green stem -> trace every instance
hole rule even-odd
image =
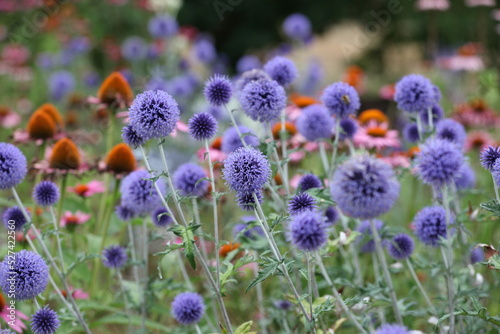
[[[287,136],[288,134],[286,130],[286,113],[284,108],[281,113],[281,129],[280,133],[282,149],[282,159],[285,161],[283,167],[284,174],[282,180],[286,183],[285,188],[289,190],[289,166],[288,162],[287,141]]]
[[[64,258],[63,255],[61,243],[59,227],[58,223],[53,206],[50,206],[49,209],[53,223],[54,228],[56,237],[57,246],[60,259],[61,269],[62,272],[65,272]]]
[[[412,277],[417,285],[429,308],[432,312],[432,314],[436,315],[437,313],[429,297],[421,283],[416,274],[413,266],[409,258],[406,258],[406,263],[410,272]]]
[[[310,307],[309,312],[311,321],[312,329],[312,333],[316,333],[315,324],[315,320],[313,314],[313,290],[314,270],[314,266],[311,260],[311,255],[308,251],[306,254],[306,262],[308,273],[308,283],[309,305]]]
[[[441,247],[442,254],[446,269],[446,280],[448,296],[448,302],[450,318],[450,328],[449,332],[454,334],[455,330],[455,325],[454,302],[454,286],[452,269],[453,263],[453,252],[451,243],[450,228],[451,221],[449,204],[448,191],[447,187],[445,185],[442,190],[443,202],[445,210],[446,224],[446,250],[448,254],[446,254],[445,249]]]
[[[326,153],[325,144],[323,141],[318,142],[320,155],[322,161],[323,167],[326,176],[328,172],[329,173],[330,168],[327,157]]]
[[[273,148],[272,153],[276,162],[278,170],[279,173],[282,179],[282,183],[288,196],[290,195],[290,191],[288,181],[289,180],[285,180],[285,177],[283,168],[281,164],[281,161],[279,157],[278,151],[275,145],[274,144],[274,140],[271,127],[269,123],[264,125],[268,130],[269,136],[272,143]]]
[[[58,223],[61,219],[63,207],[64,200],[66,195],[67,182],[68,178],[68,174],[67,173],[62,176],[61,193],[60,199],[58,204],[57,215],[57,221]]]
[[[330,172],[327,174],[331,177],[333,174],[335,167],[338,149],[339,140],[340,136],[340,119],[338,116],[335,121],[335,137],[333,145],[333,151],[332,158],[330,166]]]

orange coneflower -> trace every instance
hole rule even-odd
[[[136,169],[136,160],[132,151],[130,147],[124,143],[120,143],[113,147],[110,151],[106,159],[106,166],[107,170],[117,174],[124,173],[130,173]]]
[[[218,150],[221,150],[222,141],[222,137],[216,137],[213,141],[211,145],[211,148]]]
[[[365,125],[371,121],[375,121],[378,123],[388,123],[389,121],[388,117],[381,110],[375,109],[369,109],[364,111],[358,116],[358,120],[361,125]]]
[[[30,118],[28,122],[27,129],[28,135],[29,133],[30,138],[35,139],[40,139],[44,140],[53,137],[56,133],[56,125],[51,117],[46,113],[41,110],[37,110]]]
[[[275,139],[280,139],[281,132],[282,128],[282,122],[278,122],[273,125],[272,130],[274,140]],[[297,129],[295,125],[291,122],[287,121],[285,123],[285,131],[291,136],[295,135],[297,133]]]
[[[219,251],[219,255],[222,257],[226,257],[229,253],[237,249],[241,246],[240,243],[228,243],[220,247]]]
[[[50,116],[57,127],[62,128],[64,124],[63,119],[59,111],[54,105],[49,103],[46,103],[42,105],[35,111],[40,111],[45,113]]]
[[[300,95],[295,93],[292,93],[290,97],[290,101],[298,107],[303,108],[310,105],[319,103],[319,101],[312,97]]]
[[[63,138],[56,143],[53,148],[52,153],[49,159],[49,163],[51,168],[63,169],[65,170],[72,169],[76,169],[80,166],[81,160],[80,154],[77,147],[71,139],[67,138]]]
[[[360,67],[353,65],[347,68],[342,81],[356,88],[356,89],[360,89],[363,77],[363,71]]]
[[[76,127],[78,123],[78,113],[74,110],[68,110],[66,114],[66,118],[65,120],[66,126],[71,127]]]
[[[119,72],[113,72],[107,77],[101,85],[98,91],[97,97],[101,103],[109,105],[121,105],[123,104],[128,105],[132,102],[133,94],[130,86],[124,76]]]

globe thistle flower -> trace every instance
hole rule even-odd
[[[123,58],[129,61],[133,62],[145,59],[147,57],[148,51],[147,43],[141,37],[135,36],[131,36],[124,40],[121,46],[121,51]]]
[[[216,106],[221,106],[227,104],[230,100],[232,96],[233,90],[232,85],[230,81],[226,76],[218,74],[214,74],[206,83],[204,89],[204,95],[206,99],[211,105]]]
[[[281,110],[285,108],[286,104],[286,94],[284,89],[275,80],[262,80],[252,81],[246,84],[243,90],[239,96],[242,107],[245,113],[254,121],[266,122],[270,122],[279,117]]]
[[[324,217],[315,212],[304,212],[293,217],[288,227],[289,236],[293,245],[302,251],[316,251],[327,243],[327,234],[324,222]]]
[[[493,171],[493,167],[498,158],[500,158],[500,147],[498,146],[490,146],[484,149],[483,149],[480,155],[480,161],[482,166],[486,169],[491,172]]]
[[[199,294],[190,292],[185,292],[176,296],[173,301],[171,305],[172,314],[175,319],[180,323],[184,325],[191,325],[196,323],[200,321],[204,314],[205,310],[205,306],[202,298]]]
[[[289,38],[294,39],[305,40],[310,37],[311,33],[311,23],[309,19],[304,15],[299,13],[295,13],[287,17],[283,23],[283,31]]]
[[[344,118],[339,122],[341,132],[340,135],[339,139],[341,140],[352,139],[356,133],[358,129],[358,124],[355,119],[349,118]]]
[[[255,81],[264,80],[271,80],[271,79],[268,74],[264,71],[259,69],[252,69],[254,70],[245,71],[236,82],[235,85],[236,91],[240,92],[241,93],[248,83]]]
[[[158,227],[165,227],[169,225],[174,221],[168,212],[164,207],[160,207],[153,212],[152,216],[152,220],[154,224]]]
[[[149,214],[163,204],[151,180],[152,176],[150,173],[144,170],[138,170],[131,173],[123,179],[120,189],[122,196],[122,204],[124,205],[134,212],[134,214],[140,216]],[[160,189],[161,193],[165,194],[165,183],[159,178],[156,183]]]
[[[455,187],[456,185],[457,190],[461,190],[474,188],[476,183],[476,177],[475,172],[468,163],[465,163],[461,166],[460,171],[454,179]]]
[[[122,138],[125,144],[129,145],[130,147],[135,148],[143,144],[147,141],[137,133],[134,129],[131,124],[126,124],[122,129]]]
[[[317,188],[322,188],[322,183],[321,181],[316,175],[312,174],[304,174],[300,179],[298,183],[298,187],[299,191],[304,192],[310,190],[308,189]]]
[[[308,211],[309,212],[315,211],[317,207],[316,204],[317,204],[316,200],[312,196],[307,193],[300,193],[293,196],[289,201],[288,210],[291,215],[296,215],[300,213]]]
[[[252,211],[255,209],[256,205],[255,199],[253,195],[253,193],[237,193],[236,199],[237,203],[240,208],[241,209],[245,211]],[[259,203],[260,205],[263,201],[263,195],[261,190],[255,192],[256,195]]]
[[[31,329],[34,334],[54,334],[58,329],[60,325],[60,321],[58,316],[56,312],[47,306],[45,306],[37,311],[32,315],[31,320]]]
[[[361,221],[359,225],[356,230],[362,234],[356,238],[356,244],[360,245],[360,251],[363,253],[371,253],[375,251],[375,242],[372,236],[372,232],[371,228],[370,221],[366,220],[365,221]],[[374,220],[375,227],[379,232],[383,227],[384,225],[382,221],[378,220]]]
[[[127,80],[122,73],[118,72],[112,72],[103,82],[100,87],[97,94],[97,99],[100,103],[105,104],[109,106],[115,107],[120,105],[129,106],[133,99],[133,93],[131,88]]]
[[[355,218],[370,219],[377,217],[387,212],[391,209],[398,197],[400,186],[394,175],[391,166],[384,162],[371,156],[364,155],[362,156],[356,156],[351,158],[337,168],[331,183],[331,190],[332,198],[336,201],[339,208],[345,213]]]
[[[253,148],[240,148],[228,155],[224,162],[223,173],[223,177],[230,188],[237,193],[243,194],[258,193],[269,179],[271,175],[271,170],[267,158],[259,151]]]
[[[14,230],[16,231],[20,231],[24,228],[23,227],[28,221],[25,217],[22,211],[19,207],[15,206],[14,206],[5,210],[3,214],[2,219],[4,224],[7,229],[10,229],[10,226],[13,226],[8,222],[13,221],[14,223]],[[29,212],[28,215],[30,215]]]
[[[455,145],[447,141],[440,139],[428,139],[422,147],[416,158],[416,163],[417,173],[424,183],[431,185],[435,187],[439,188],[452,182],[459,172],[463,163],[463,156],[459,148]]]
[[[115,212],[119,220],[120,219],[122,221],[129,221],[135,217],[136,216],[135,211],[122,204],[115,206]]]
[[[435,92],[432,84],[429,79],[417,74],[412,74],[404,77],[396,84],[394,98],[397,103],[399,109],[412,113],[424,112],[435,104],[436,100]]]
[[[477,248],[472,249],[469,255],[469,261],[472,265],[473,264],[480,262],[483,262],[485,259],[484,252],[482,248],[481,247],[477,247]]]
[[[342,119],[346,118],[350,115],[355,113],[360,107],[360,101],[359,96],[355,88],[346,83],[342,82],[338,82],[326,87],[321,97],[321,100],[328,109],[331,114]]]
[[[127,252],[126,254],[126,249],[118,245],[113,245],[104,249],[102,253],[102,261],[105,266],[112,269],[119,269],[123,267],[126,263],[128,259]]]
[[[14,255],[14,261],[12,261],[12,256],[6,256],[3,262],[0,263],[0,286],[5,294],[10,294],[11,286],[13,283],[15,287],[15,291],[14,295],[16,300],[27,300],[32,299],[44,291],[47,286],[49,278],[49,268],[41,256],[33,252],[25,250],[22,250]]]
[[[214,61],[217,55],[216,50],[213,44],[209,41],[205,39],[199,39],[194,43],[193,48],[193,54],[196,59],[201,62],[206,64],[210,63]]]
[[[79,151],[76,145],[71,139],[67,138],[63,138],[57,141],[52,150],[51,156],[49,158],[49,164],[51,168],[63,170],[70,170],[79,169],[81,162],[81,156]]]
[[[181,75],[171,79],[167,83],[167,91],[169,91],[173,97],[181,99],[185,99],[189,97],[193,94],[195,88],[196,88],[197,84],[198,83],[194,84],[192,76],[186,75]]]
[[[41,110],[37,110],[32,114],[30,118],[26,129],[29,137],[36,140],[37,139],[45,140],[51,138],[55,135],[57,130],[56,125],[53,119],[47,114]]]
[[[60,70],[62,71],[57,71],[52,73],[48,79],[48,84],[50,95],[52,99],[58,101],[64,98],[75,89],[76,83],[75,79],[72,73],[68,71]]]
[[[444,111],[439,104],[434,104],[431,108],[431,115],[433,124],[435,124],[442,119],[443,119],[444,115]],[[421,110],[420,113],[419,117],[420,117],[423,123],[423,124],[428,125],[430,124],[429,119],[429,115],[428,110]]]
[[[134,155],[132,151],[128,145],[124,143],[119,143],[112,148],[109,152],[105,160],[106,168],[109,171],[116,174],[126,174],[134,171],[137,167],[136,160]]]
[[[205,195],[208,191],[209,183],[207,180],[200,180],[206,178],[206,174],[202,167],[192,163],[186,163],[181,165],[180,165],[173,175],[172,177],[174,186],[180,193],[183,196],[189,196],[200,197]]]
[[[418,129],[418,127],[416,123],[407,123],[404,127],[402,133],[404,138],[407,142],[414,143],[420,141],[420,135]]]
[[[252,147],[257,147],[260,142],[254,131],[244,126],[240,125],[238,128],[234,127],[228,128],[224,133],[222,139],[221,146],[221,150],[225,153],[230,153],[244,146],[239,134],[240,132],[243,136],[243,139],[246,145]]]
[[[264,69],[267,74],[280,85],[285,87],[289,85],[297,78],[298,74],[297,69],[293,61],[284,57],[276,56],[270,60],[264,65]]]
[[[217,122],[214,116],[206,112],[202,112],[192,116],[188,123],[188,127],[190,136],[199,141],[209,140],[213,138],[217,131],[218,125],[217,127]]]
[[[492,173],[493,179],[496,185],[498,186],[500,183],[500,160],[497,159],[495,163],[493,165],[491,173]]]
[[[288,311],[293,305],[290,301],[286,300],[279,300],[275,302],[274,301],[274,305],[277,309],[285,311]]]
[[[388,243],[387,248],[389,253],[394,259],[399,260],[403,260],[409,257],[413,253],[414,247],[414,243],[412,238],[406,234],[402,233],[397,235]]]
[[[162,15],[158,15],[150,19],[148,23],[148,30],[151,36],[155,38],[167,38],[172,36],[176,34],[178,30],[178,24],[176,20],[166,13]]]
[[[258,69],[261,67],[261,63],[258,57],[253,55],[245,55],[239,59],[236,65],[237,73],[241,74],[245,72],[250,71],[254,69]]]
[[[137,95],[132,104],[129,111],[130,123],[137,134],[146,140],[165,137],[173,132],[180,116],[180,112],[177,103],[167,92],[159,91],[146,91]]]
[[[446,140],[453,143],[457,144],[460,148],[464,146],[467,135],[464,126],[456,121],[452,119],[444,119],[439,121],[436,125],[436,137],[440,139]]]
[[[50,181],[43,181],[34,187],[32,195],[34,201],[37,205],[42,207],[51,206],[55,204],[59,201],[60,195],[59,189],[56,184]]]
[[[258,219],[254,216],[244,216],[240,219],[245,223],[241,223],[234,226],[233,230],[233,234],[235,238],[236,238],[241,232],[244,237],[252,240],[256,240],[258,237],[262,237],[266,235],[260,226],[256,226],[250,227],[249,223]]]
[[[447,238],[447,232],[446,213],[444,208],[439,206],[431,206],[423,209],[418,212],[414,219],[413,226],[414,224],[414,231],[420,241],[427,245],[435,247],[438,246],[440,238]],[[450,216],[450,225],[454,219]]]
[[[329,206],[325,211],[326,222],[324,223],[328,226],[334,225],[337,221],[339,217],[339,215],[338,211],[335,207],[331,206]]]
[[[318,104],[314,104],[316,105],[311,105],[303,109],[301,114],[298,118],[296,124],[298,130],[300,134],[310,141],[315,141],[317,140],[330,138],[332,134],[332,130],[334,126],[334,121],[327,109],[323,106]]]
[[[398,324],[384,324],[376,330],[375,334],[409,334],[409,332],[406,327]]]
[[[14,332],[9,329],[0,329],[0,334],[15,334]]]
[[[15,187],[18,184],[24,179],[27,173],[27,162],[26,158],[20,150],[15,146],[11,144],[5,143],[0,143],[0,189],[4,190]]]

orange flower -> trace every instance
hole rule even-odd
[[[61,127],[63,127],[63,119],[59,111],[54,105],[49,103],[45,103],[37,109],[37,111],[41,111],[45,113],[51,117],[56,126]]]
[[[129,106],[133,98],[133,94],[130,86],[125,78],[121,73],[117,72],[113,72],[106,78],[99,88],[97,96],[101,103],[104,103],[109,105],[114,104],[119,104],[122,102]]]
[[[76,127],[78,123],[78,114],[77,112],[73,110],[69,110],[66,115],[66,119],[65,121],[67,126],[72,127]]]
[[[108,170],[114,173],[130,173],[136,169],[136,160],[132,151],[130,147],[124,143],[120,143],[113,147],[110,151],[106,159],[106,165]]]
[[[63,138],[56,143],[53,148],[52,153],[49,159],[49,163],[51,168],[64,169],[78,169],[80,164],[81,160],[80,154],[76,146],[73,141],[67,138]]]
[[[379,123],[387,123],[389,120],[387,116],[381,111],[377,109],[370,109],[363,111],[358,117],[358,121],[359,121],[361,125],[365,125],[371,121],[371,120],[375,120]]]
[[[222,141],[222,137],[216,137],[213,141],[211,145],[212,148],[217,150],[221,150]]]
[[[281,185],[283,184],[283,180],[282,179],[281,174],[277,173],[274,177],[274,179],[276,183],[276,185]]]
[[[241,246],[240,243],[229,243],[220,247],[219,251],[219,255],[222,257],[226,257],[229,253],[237,249]]]
[[[413,158],[420,152],[420,148],[418,146],[414,146],[410,148],[407,152],[407,154],[409,158]]]
[[[282,122],[278,122],[273,125],[272,130],[273,135],[274,139],[280,139],[280,136],[282,128]],[[285,131],[291,136],[295,135],[297,133],[297,129],[295,125],[291,122],[287,121],[285,123]]]
[[[52,118],[46,113],[41,110],[37,110],[30,118],[27,127],[27,131],[29,135],[32,139],[46,139],[51,138],[55,135],[56,131],[56,126]]]
[[[354,65],[348,67],[344,76],[343,81],[347,83],[352,86],[357,88],[361,82],[363,77],[363,70],[359,67]]]
[[[317,100],[312,97],[304,96],[294,93],[295,94],[291,94],[290,99],[292,103],[301,108],[303,108],[310,105],[319,103]]]
[[[386,128],[380,127],[371,127],[367,129],[367,134],[373,137],[385,137],[385,134],[386,136],[388,130]]]

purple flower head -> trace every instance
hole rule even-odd
[[[115,212],[119,220],[120,219],[122,221],[129,221],[135,217],[136,216],[135,211],[124,205],[120,204],[115,207]]]
[[[328,226],[330,226],[336,223],[339,217],[339,215],[338,210],[334,207],[333,206],[329,206],[325,211],[326,222],[324,223]]]
[[[158,194],[151,179],[152,175],[148,172],[144,170],[138,170],[128,174],[123,180],[120,189],[122,196],[122,204],[134,212],[134,215],[141,216],[149,214],[161,205],[162,205],[161,199]],[[162,179],[158,179],[156,182],[162,193],[165,193],[165,184]]]
[[[201,39],[197,41],[196,41],[193,46],[193,54],[196,59],[202,63],[206,63],[204,64],[210,63],[214,61],[217,55],[216,52],[214,45],[209,41],[205,39]]]
[[[409,334],[409,332],[406,327],[398,324],[384,324],[376,330],[375,334]]]
[[[463,163],[463,154],[457,146],[445,140],[439,139],[428,139],[421,147],[421,151],[417,154],[416,163],[417,173],[424,183],[431,185],[437,188],[439,188],[452,182],[459,172]]]
[[[238,193],[236,199],[237,199],[237,203],[240,208],[241,209],[245,211],[252,211],[255,209],[256,205],[255,199],[253,195],[253,193]],[[257,191],[256,193],[259,204],[263,203],[263,198],[262,191]]]
[[[438,105],[442,98],[442,95],[441,91],[438,86],[437,86],[433,84],[432,85],[433,98],[436,105]]]
[[[135,148],[139,146],[144,144],[146,140],[142,137],[136,132],[131,124],[126,124],[122,129],[122,138],[124,143],[131,147]]]
[[[296,67],[293,61],[287,58],[279,56],[276,56],[270,60],[264,65],[264,69],[267,74],[280,85],[285,87],[291,84],[298,76],[298,72]]]
[[[185,75],[180,75],[173,78],[166,83],[167,89],[171,94],[174,98],[183,99],[187,98],[192,95],[196,86],[193,82],[192,77]]]
[[[18,148],[11,144],[4,143],[0,143],[0,189],[7,189],[12,188],[19,184],[23,180],[26,175],[28,171],[28,164],[24,155]]]
[[[226,130],[223,135],[221,145],[221,150],[225,153],[230,153],[244,146],[236,128],[232,127]],[[243,125],[238,126],[239,131],[242,135],[245,142],[247,146],[257,147],[260,143],[258,138],[253,131]]]
[[[341,118],[341,119],[346,118],[350,115],[355,113],[360,107],[360,101],[359,96],[355,88],[346,83],[342,82],[338,82],[326,87],[321,97],[321,100],[328,109],[331,114]]]
[[[258,69],[255,69],[244,72],[236,82],[235,84],[235,88],[239,93],[243,93],[242,92],[248,83],[255,81],[264,80],[271,80],[269,76],[265,71]]]
[[[430,80],[421,75],[415,74],[404,76],[396,85],[394,98],[397,103],[399,109],[403,110],[410,113],[421,112],[426,112],[428,108],[431,108],[436,102],[436,95],[432,84]]]
[[[262,188],[269,179],[271,175],[271,170],[266,156],[259,151],[253,148],[240,148],[228,155],[224,162],[223,173],[223,177],[230,188],[234,191],[241,194],[259,193]]]
[[[274,305],[275,307],[281,310],[287,311],[288,310],[292,307],[293,304],[290,301],[286,300],[279,300],[274,303]]]
[[[405,140],[411,143],[415,143],[419,141],[420,139],[420,135],[418,129],[418,127],[416,123],[407,123],[404,127],[402,133]]]
[[[250,227],[250,226],[246,220],[250,221],[254,221],[257,219],[253,216],[246,216],[241,219],[245,221],[245,223],[241,223],[234,226],[233,230],[233,234],[235,238],[240,234],[249,239],[254,240],[260,237],[264,237],[264,232],[260,226],[256,226]]]
[[[393,169],[386,163],[376,158],[366,155],[361,156],[355,156],[351,158],[338,167],[333,177],[331,184],[331,190],[332,198],[336,201],[339,208],[345,213],[355,218],[366,219],[371,219],[379,216],[389,211],[393,206],[399,195],[400,186],[394,175]]]
[[[493,163],[492,171],[491,171],[494,181],[497,186],[500,184],[500,161],[498,158],[494,164]]]
[[[218,74],[214,74],[206,83],[204,89],[204,95],[206,99],[211,105],[216,106],[221,106],[227,104],[230,100],[232,96],[233,92],[232,84],[230,80],[225,76]]]
[[[126,263],[128,259],[127,252],[126,254],[126,249],[118,245],[113,245],[104,249],[102,253],[102,261],[104,265],[109,268],[113,268],[118,269],[123,267]]]
[[[174,221],[168,212],[164,207],[160,207],[153,212],[152,216],[152,220],[154,224],[158,227],[164,227],[168,226]]]
[[[14,259],[12,262],[12,256],[6,256],[3,262],[0,263],[0,286],[5,294],[10,294],[12,284],[14,284],[14,298],[17,300],[25,300],[32,299],[44,291],[47,286],[49,278],[49,268],[41,256],[33,252],[25,250],[19,252],[14,254]]]
[[[60,321],[58,316],[56,312],[47,306],[44,307],[36,311],[36,313],[32,315],[31,320],[31,329],[34,334],[54,334],[58,329],[60,325]]]
[[[34,201],[37,205],[42,207],[51,206],[57,203],[60,197],[60,193],[58,187],[53,182],[49,181],[43,181],[35,186],[32,195]]]
[[[200,180],[207,177],[203,168],[195,164],[191,163],[186,163],[179,166],[175,172],[172,177],[174,186],[179,192],[183,196],[190,196],[199,197],[203,196],[207,193],[209,185],[209,181],[205,180]]]
[[[246,84],[243,90],[239,96],[242,107],[245,113],[254,121],[266,122],[270,122],[278,118],[282,109],[284,109],[286,105],[286,97],[285,90],[275,80],[262,80],[252,81]]]
[[[471,264],[476,264],[474,263],[482,262],[485,260],[484,251],[481,246],[476,248],[472,249],[469,255],[469,260]]]
[[[332,117],[328,111],[324,106],[318,104],[314,104],[306,107],[303,109],[301,114],[298,118],[296,124],[298,130],[300,134],[310,141],[315,141],[317,140],[330,138],[332,135],[332,130],[334,126],[334,121]]]
[[[460,171],[454,179],[455,185],[457,189],[457,190],[470,189],[475,187],[476,181],[476,177],[475,172],[468,163],[465,163],[461,166]]]
[[[190,136],[199,141],[209,140],[213,138],[217,131],[218,126],[215,117],[210,114],[206,112],[203,112],[196,114],[189,120],[188,125],[189,132]]]
[[[303,41],[308,39],[311,34],[311,23],[309,19],[304,15],[299,13],[296,13],[289,16],[284,20],[283,25],[283,31],[289,38],[294,39],[298,39]]]
[[[444,117],[444,112],[440,105],[436,104],[434,104],[431,109],[431,113],[433,122],[434,125]],[[423,122],[425,125],[429,125],[429,115],[428,110],[422,110],[424,111],[420,111],[420,117]]]
[[[11,226],[14,226],[14,230],[16,231],[20,231],[24,228],[23,227],[28,221],[25,217],[22,211],[19,207],[15,206],[14,206],[5,210],[2,216],[2,219],[5,226],[8,230],[11,230]],[[29,212],[28,215],[30,215]],[[10,223],[13,222],[13,224]]]
[[[241,74],[247,71],[250,71],[254,69],[259,69],[262,65],[258,57],[253,55],[245,55],[239,59],[236,65],[237,73]]]
[[[147,44],[141,37],[135,36],[131,36],[124,40],[121,46],[121,51],[123,58],[127,60],[132,62],[142,60],[146,58],[148,53],[148,48]]]
[[[480,160],[481,164],[483,167],[491,172],[493,170],[493,166],[498,158],[500,158],[500,147],[498,146],[490,146],[487,148],[483,149],[480,156]]]
[[[8,329],[0,329],[0,334],[15,334],[12,330]]]
[[[158,90],[159,91],[146,91],[137,95],[132,104],[129,111],[130,123],[137,134],[146,140],[165,137],[173,132],[180,116],[180,112],[176,101],[166,92]]]
[[[356,120],[351,118],[345,118],[340,121],[340,129],[341,131],[339,139],[341,140],[352,139],[357,131],[358,129],[358,124]]]
[[[436,125],[436,137],[456,144],[461,148],[464,146],[466,138],[466,132],[464,126],[458,122],[452,119],[441,119]]]
[[[199,294],[190,292],[185,292],[176,296],[173,301],[171,307],[173,317],[180,323],[184,325],[189,325],[194,324],[200,321],[205,311],[205,306],[202,298]]]
[[[375,243],[372,236],[372,232],[370,224],[370,221],[366,220],[365,221],[361,221],[359,225],[356,230],[362,234],[356,238],[356,242],[360,247],[360,251],[363,253],[372,253],[375,249]],[[378,220],[374,220],[375,227],[379,232],[383,227],[384,225],[382,221]]]
[[[147,89],[145,90],[161,90],[165,91],[169,89],[170,88],[167,81],[165,79],[158,77],[152,77],[146,84],[145,88]]]
[[[178,24],[174,18],[166,14],[162,14],[164,15],[159,15],[151,18],[148,24],[148,29],[151,36],[155,38],[167,38],[172,36],[176,34],[178,30]]]
[[[292,196],[289,202],[288,206],[288,210],[291,215],[297,215],[303,212],[312,212],[316,210],[317,206],[316,205],[317,203],[313,196],[303,192],[296,195]]]
[[[318,213],[314,212],[304,212],[298,215],[293,216],[288,228],[289,237],[293,245],[302,251],[316,251],[327,243],[327,234],[324,221],[324,217]]]
[[[219,121],[224,119],[226,115],[223,109],[224,108],[208,105],[204,108],[204,111],[202,111],[211,115],[217,120]]]
[[[446,214],[444,208],[440,206],[433,206],[429,207],[426,207],[417,213],[414,219],[414,231],[416,235],[420,240],[424,244],[436,247],[441,237],[442,238],[446,238],[447,234]],[[450,223],[452,223],[453,218],[450,216]]]
[[[48,83],[50,95],[54,100],[59,101],[65,97],[75,89],[76,83],[75,79],[72,73],[67,71],[61,70],[51,74],[48,80]]]
[[[387,248],[389,253],[394,259],[398,260],[402,260],[407,258],[413,253],[414,247],[414,242],[412,238],[406,234],[402,233],[397,235],[388,243]]]
[[[298,187],[297,187],[299,191],[304,192],[310,189],[315,188],[322,188],[322,185],[323,186],[321,181],[316,175],[312,174],[304,174],[300,179],[298,183]]]

